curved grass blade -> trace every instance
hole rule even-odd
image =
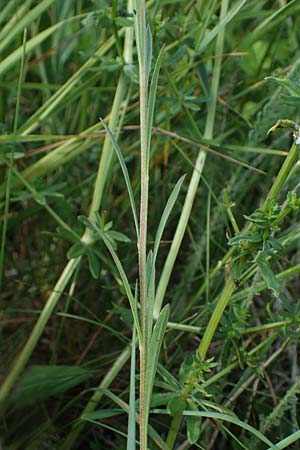
[[[155,104],[156,98],[158,78],[163,56],[164,46],[160,51],[157,59],[155,65],[151,81],[149,92],[147,111],[147,118],[148,116],[146,135],[147,133],[147,160],[149,164],[150,157],[150,149],[152,130],[153,121]]]
[[[127,435],[127,450],[135,450],[136,446],[135,444],[136,438],[136,422],[135,418],[136,414],[135,407],[135,387],[136,365],[136,330],[133,326],[132,342],[131,351],[131,358],[130,379],[130,383],[129,406],[128,420]]]
[[[137,298],[133,296],[131,288],[125,272],[121,262],[113,248],[111,243],[104,234],[99,232],[103,241],[110,253],[112,257],[119,272],[125,290],[129,301],[132,312],[133,317],[138,336],[139,342],[142,342],[141,338],[142,338],[140,325],[138,316],[137,307]]]
[[[169,316],[170,308],[167,304],[162,310],[156,323],[154,327],[152,335],[150,339],[149,353],[147,366],[146,385],[145,408],[148,417],[150,406],[150,402],[154,384],[158,361],[161,346],[164,335],[166,329]]]
[[[182,413],[183,416],[192,416],[201,418],[203,417],[232,423],[240,428],[242,428],[249,432],[255,436],[261,441],[265,443],[271,447],[267,450],[279,450],[280,447],[274,444],[259,431],[250,425],[240,420],[233,416],[226,414],[212,412],[202,411],[184,410]],[[170,413],[166,410],[159,409],[155,409],[151,412],[159,414],[168,414]],[[281,447],[282,448],[286,447]]]
[[[112,142],[115,151],[117,156],[122,170],[126,185],[129,196],[132,212],[136,230],[137,238],[139,237],[139,230],[138,221],[135,203],[134,196],[129,176],[125,161],[121,151],[119,147],[110,130],[103,120],[100,117],[100,120],[102,124],[109,136]]]

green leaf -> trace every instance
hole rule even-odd
[[[124,410],[119,408],[113,408],[109,409],[105,409],[93,411],[89,413],[84,414],[84,419],[89,420],[99,420],[108,418],[116,416],[122,414],[124,414]]]
[[[155,104],[156,99],[157,89],[158,78],[163,56],[164,47],[162,47],[156,61],[154,69],[150,86],[148,102],[147,111],[147,119],[148,117],[147,124],[146,134],[147,144],[147,162],[149,165],[150,151],[151,141],[153,121]]]
[[[90,219],[85,216],[81,215],[79,217],[78,215],[78,220],[84,224],[86,228],[87,228],[94,232],[95,233],[97,233],[97,228],[94,223],[92,223]]]
[[[152,36],[151,29],[149,25],[147,25],[146,36],[146,42],[147,58],[147,62],[146,60],[147,66],[147,77],[148,79],[150,74],[152,62]]]
[[[120,275],[127,297],[129,301],[134,321],[138,336],[139,342],[143,342],[142,341],[141,329],[138,315],[137,303],[138,304],[137,298],[137,294],[133,296],[131,288],[125,272],[121,262],[116,253],[111,243],[103,233],[102,237],[103,241],[110,253],[112,257]]]
[[[276,447],[272,442],[259,431],[250,425],[246,423],[231,415],[224,414],[207,411],[198,411],[187,410],[183,411],[183,416],[191,416],[201,418],[201,417],[210,418],[214,420],[219,420],[235,424],[237,426],[249,432],[255,436],[260,440],[270,446],[270,450],[277,450],[281,447]],[[152,413],[163,414],[169,414],[167,410],[161,409],[155,409]]]
[[[67,258],[70,259],[76,258],[85,254],[87,249],[86,245],[81,242],[77,242],[68,250],[67,254]]]
[[[237,245],[243,242],[259,242],[262,240],[260,235],[258,233],[252,232],[243,232],[236,234],[233,238],[228,241],[228,245],[234,246],[232,245]]]
[[[93,278],[98,279],[100,271],[100,264],[99,260],[95,254],[91,251],[89,251],[87,255],[88,257],[89,268],[91,275],[92,273]]]
[[[146,381],[145,410],[149,412],[150,405],[150,401],[154,383],[160,351],[164,335],[167,325],[170,309],[168,304],[162,310],[154,327],[150,342],[148,359],[148,363],[147,365],[148,369],[146,377]]]
[[[187,437],[190,444],[194,444],[199,440],[200,436],[202,419],[197,417],[192,416],[188,416],[186,417],[187,427]],[[195,411],[199,411],[196,404],[192,399],[188,399],[188,402],[189,408]]]
[[[281,289],[280,284],[272,270],[269,264],[261,258],[258,258],[257,262],[259,271],[267,286],[272,292],[276,298],[279,298]]]
[[[100,120],[102,124],[109,136],[113,144],[113,146],[117,156],[122,170],[126,185],[129,196],[131,207],[135,225],[137,237],[139,236],[139,229],[136,208],[135,203],[134,196],[126,164],[121,151],[119,147],[110,130],[102,119],[100,119]]]
[[[273,236],[269,236],[268,240],[267,240],[268,242],[274,250],[281,251],[282,251],[284,247],[281,244],[277,238],[276,240]]]
[[[127,433],[127,450],[135,450],[136,446],[136,418],[135,397],[135,392],[136,386],[135,388],[136,370],[136,349],[137,343],[135,326],[133,328],[132,338],[131,353],[130,381],[129,406],[128,422]]]
[[[112,230],[105,234],[108,235],[113,239],[116,241],[118,241],[126,243],[128,243],[132,241],[124,234],[114,230]]]
[[[148,327],[148,335],[151,336],[153,323],[153,308],[155,296],[155,266],[153,262],[153,251],[149,251],[147,256],[146,267],[147,290],[147,305]]]
[[[74,243],[78,243],[79,238],[80,240],[79,236],[77,236],[75,232],[64,227],[57,227],[56,230],[59,236],[63,238],[63,239]]]
[[[189,415],[186,419],[187,425],[187,437],[190,444],[194,444],[198,441],[200,437],[201,425],[201,420],[198,418],[193,417]]]
[[[60,366],[52,365],[42,366],[33,366],[26,370],[19,382],[12,398],[13,404],[19,407],[21,407],[32,404],[38,401],[42,401],[52,396],[55,396],[70,389],[86,380],[91,375],[91,371],[77,366],[68,366],[62,365]]]
[[[167,408],[171,416],[172,415],[182,415],[182,413],[185,409],[187,404],[185,399],[177,395],[175,395],[168,403]]]
[[[176,201],[183,182],[185,178],[184,174],[178,181],[172,191],[168,199],[167,203],[165,207],[159,223],[155,238],[153,254],[152,268],[150,276],[149,286],[153,285],[154,282],[153,279],[155,276],[155,265],[161,239],[168,219],[171,212]],[[150,317],[153,316],[153,312],[157,313],[160,311],[155,311],[156,305],[152,305],[152,311],[149,311]]]

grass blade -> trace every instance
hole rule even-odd
[[[135,388],[136,366],[136,331],[134,326],[133,328],[132,340],[131,351],[131,356],[130,379],[130,384],[129,407],[128,419],[127,440],[127,450],[135,450],[136,446],[135,444],[136,438],[136,422],[135,399]]]
[[[134,197],[133,190],[131,184],[130,179],[125,161],[121,151],[119,147],[110,130],[102,119],[100,119],[102,124],[109,136],[113,145],[114,149],[119,161],[122,170],[126,185],[129,197],[134,221],[137,237],[138,239],[139,235],[139,228],[137,215]]]
[[[168,304],[162,310],[156,323],[153,330],[152,336],[151,336],[149,349],[146,379],[146,386],[145,407],[148,417],[150,406],[150,402],[154,384],[158,361],[159,356],[163,338],[167,325],[170,309]]]

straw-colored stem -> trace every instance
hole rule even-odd
[[[140,209],[140,219],[138,249],[139,257],[139,279],[140,295],[141,317],[142,341],[140,344],[140,450],[147,450],[147,444],[148,412],[145,404],[146,386],[148,347],[148,342],[149,338],[148,333],[147,302],[146,257],[147,259],[147,226],[149,180],[147,146],[147,103],[148,95],[147,64],[146,41],[146,9],[145,0],[140,3],[140,15],[141,31],[140,35],[141,39],[140,45],[139,70],[140,96],[140,116],[141,160],[141,186]]]

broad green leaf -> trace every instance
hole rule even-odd
[[[263,239],[261,237],[258,233],[252,232],[241,232],[236,235],[231,239],[228,241],[228,245],[234,246],[232,245],[237,245],[243,242],[259,242]]]
[[[67,254],[67,258],[70,259],[76,258],[85,254],[86,252],[86,245],[81,242],[77,242],[68,250]]]
[[[25,371],[18,384],[15,392],[12,397],[12,401],[16,406],[21,407],[31,404],[38,401],[42,401],[52,396],[55,396],[81,383],[91,376],[91,371],[78,366],[54,365],[45,366],[41,365],[39,366],[33,366]]]
[[[87,254],[88,258],[89,268],[91,275],[92,273],[93,278],[98,279],[100,270],[100,264],[99,260],[95,254],[91,251],[90,250]]]
[[[63,227],[57,227],[56,230],[59,236],[63,238],[63,239],[74,243],[78,243],[78,240],[80,240],[79,236],[75,235],[77,234],[71,230],[68,229]]]
[[[274,250],[281,251],[282,251],[284,247],[281,244],[277,238],[276,240],[273,236],[269,236],[268,240],[267,240],[268,242]]]
[[[168,403],[167,408],[170,414],[173,415],[181,415],[182,413],[185,409],[187,405],[186,400],[181,397],[177,395],[176,395],[172,397]]]
[[[85,216],[81,215],[82,216],[78,216],[78,220],[84,224],[86,228],[87,228],[94,232],[95,233],[97,233],[97,228],[94,223],[91,222],[90,219]]]
[[[262,277],[266,284],[268,289],[270,289],[277,299],[280,295],[281,287],[279,282],[276,277],[267,261],[265,261],[261,258],[259,258],[257,262],[259,271]]]
[[[186,418],[187,426],[187,437],[190,444],[194,444],[198,441],[200,437],[201,425],[201,421],[200,419],[195,417],[190,416]]]
[[[136,230],[137,238],[139,235],[139,229],[136,208],[135,203],[134,196],[126,164],[121,151],[119,147],[110,130],[102,119],[100,119],[102,124],[106,131],[108,133],[113,145],[115,151],[119,161],[123,174],[128,192],[132,211],[134,221]]]
[[[132,241],[124,234],[120,232],[113,230],[112,230],[107,233],[111,238],[112,238],[117,241],[128,243]]]
[[[150,342],[148,359],[146,380],[146,384],[145,407],[146,411],[149,411],[150,405],[150,401],[154,383],[160,351],[169,316],[170,309],[168,304],[162,310],[154,327]]]

